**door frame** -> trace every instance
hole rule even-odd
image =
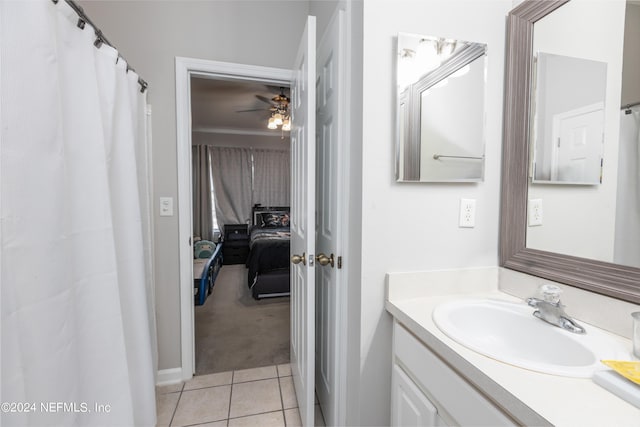
[[[177,202],[178,224],[180,311],[181,355],[181,381],[191,379],[195,371],[195,338],[194,317],[192,243],[192,183],[191,160],[192,131],[191,120],[191,96],[190,77],[194,76],[232,80],[242,80],[288,86],[293,70],[183,57],[175,57],[176,95],[176,135],[177,157],[178,193]]]

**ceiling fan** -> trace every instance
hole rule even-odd
[[[282,130],[290,130],[290,117],[289,108],[290,98],[284,94],[284,87],[280,87],[280,93],[270,99],[262,95],[256,94],[256,98],[265,103],[269,104],[269,108],[260,108],[236,111],[239,112],[270,111],[271,114],[268,120],[268,129],[276,129],[280,126],[282,126]]]

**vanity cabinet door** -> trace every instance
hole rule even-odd
[[[392,405],[391,426],[416,427],[420,426],[435,427],[445,427],[446,425],[438,415],[435,407],[416,385],[398,365],[394,364],[393,368],[392,385]]]
[[[405,372],[409,372],[415,384],[419,384],[419,390],[425,390],[428,394],[430,401],[438,410],[443,419],[453,425],[481,427],[514,426],[513,422],[485,396],[463,378],[423,343],[396,321],[394,321],[394,366],[401,365]]]

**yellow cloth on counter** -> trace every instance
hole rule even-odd
[[[623,377],[635,383],[640,385],[640,362],[630,361],[603,360],[602,360],[601,362],[607,366],[610,367]]]

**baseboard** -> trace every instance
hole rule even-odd
[[[179,368],[175,368],[160,370],[158,370],[156,380],[156,385],[160,386],[165,385],[179,383],[183,381],[182,376],[182,368],[178,367]]]

